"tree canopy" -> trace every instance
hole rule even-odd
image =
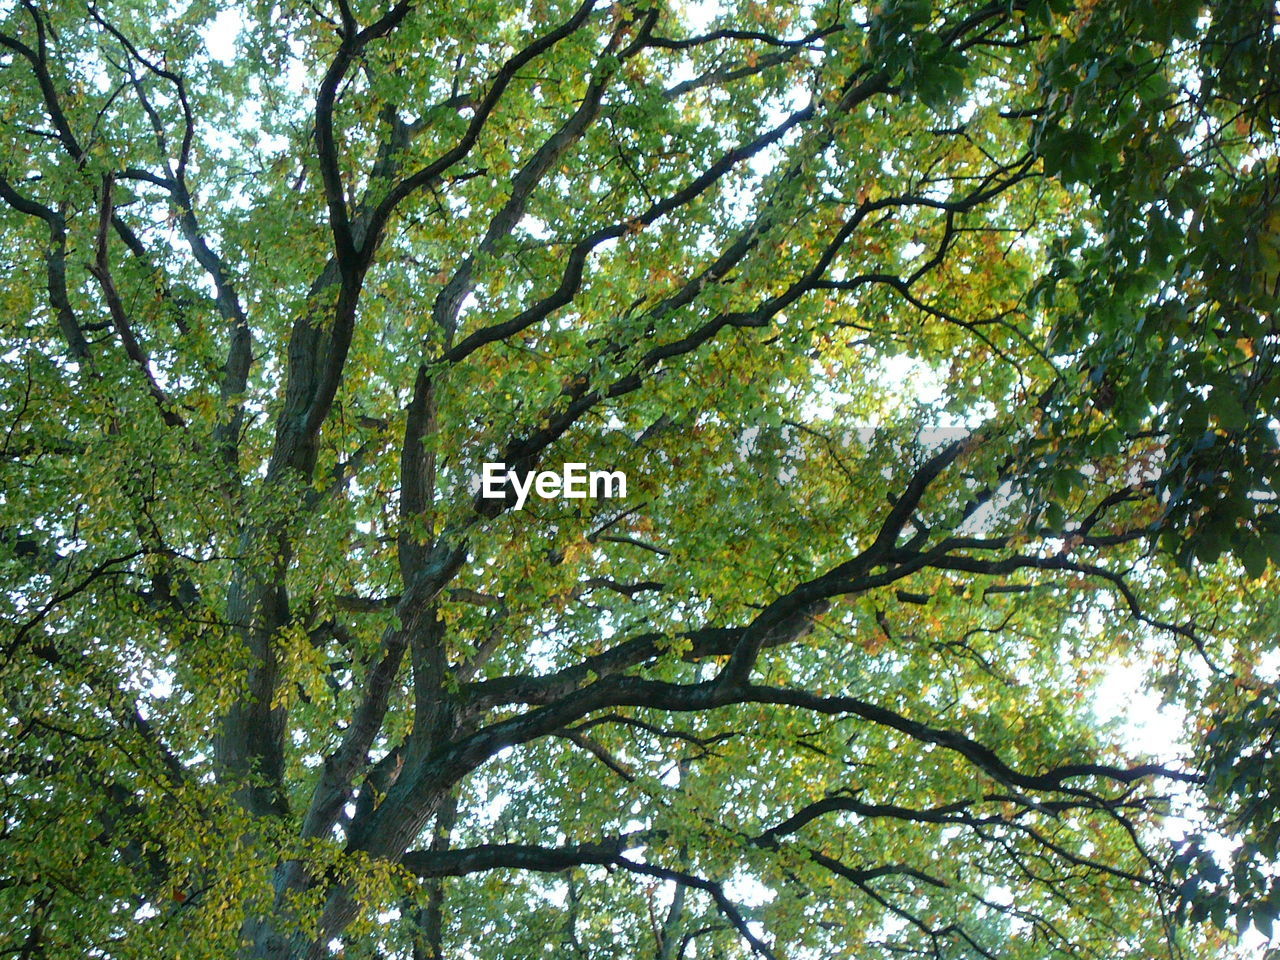
[[[1276,8],[1260,1],[759,2],[318,0],[308,4],[20,0],[0,5],[0,572],[0,784],[0,957],[354,958],[1079,958],[1220,956],[1233,926],[1268,929],[1278,913],[1274,662],[1280,241]],[[499,461],[518,476],[574,464],[626,474],[625,497],[484,497],[482,469]],[[1123,664],[1167,707],[1168,749],[1143,756],[1098,705],[1098,687]]]

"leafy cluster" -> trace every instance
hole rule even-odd
[[[0,261],[10,281],[0,297],[0,956],[315,959],[326,957],[968,958],[1214,957],[1230,912],[1265,926],[1275,837],[1267,708],[1242,707],[1240,689],[1261,689],[1271,638],[1257,612],[1274,580],[1277,218],[1275,12],[1270,4],[1039,0],[684,4],[678,0],[269,3],[24,0],[0,6]],[[1133,661],[1199,737],[1221,707],[1214,739],[1144,757],[1094,707],[1109,667]],[[625,499],[515,501],[476,495],[482,463],[526,471],[579,462],[628,474]],[[1166,823],[1177,810],[1246,835],[1234,895],[1197,851],[1173,858]]]

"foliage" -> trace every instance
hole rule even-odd
[[[1222,807],[1234,831],[1240,835],[1239,845],[1231,851],[1229,868],[1224,868],[1219,850],[1215,850],[1210,837],[1196,833],[1186,839],[1175,863],[1184,876],[1184,897],[1193,916],[1225,926],[1233,916],[1241,931],[1252,924],[1269,937],[1280,910],[1280,889],[1273,870],[1280,838],[1274,804],[1277,770],[1275,751],[1276,716],[1273,690],[1264,690],[1251,697],[1238,712],[1220,714],[1206,739],[1210,793]]]
[[[1253,747],[1274,724],[1264,676],[1275,552],[1277,219],[1275,13],[1272,4],[1056,0],[688,5],[680,2],[262,3],[20,2],[0,7],[0,257],[11,280],[0,299],[0,568],[2,572],[0,953],[23,957],[537,957],[1125,957],[1217,955],[1229,913],[1265,925],[1274,831],[1272,755]],[[1139,756],[1093,708],[1098,685],[1122,661],[1149,668],[1148,684],[1190,720],[1162,757]],[[495,500],[476,495],[484,462],[526,471],[578,461],[628,474],[626,498]],[[1244,885],[1223,889],[1218,857],[1188,838],[1174,856],[1165,820],[1174,809],[1244,835]],[[1193,768],[1177,740],[1203,735]]]

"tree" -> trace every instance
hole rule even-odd
[[[8,956],[357,957],[999,957],[1209,955],[1221,935],[1182,923],[1199,887],[1160,826],[1172,808],[1197,801],[1204,777],[1176,756],[1137,757],[1095,713],[1090,692],[1118,658],[1150,665],[1167,700],[1230,706],[1261,681],[1249,578],[1272,577],[1276,290],[1274,10],[1266,4],[1027,2],[741,4],[713,10],[646,2],[163,4],[19,1],[2,15],[3,389],[3,852],[0,908]],[[483,497],[482,465],[499,462],[518,477],[575,462],[627,475],[624,498]]]

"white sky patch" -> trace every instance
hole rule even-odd
[[[205,47],[210,56],[226,65],[232,64],[237,58],[238,49],[237,38],[243,24],[243,20],[238,10],[229,9],[220,12],[209,25],[204,36]]]
[[[696,0],[698,1],[686,4],[683,11],[682,20],[691,33],[705,32],[714,19],[722,15],[725,11],[724,6],[715,0]]]
[[[755,908],[770,902],[776,897],[776,892],[753,877],[748,875],[738,875],[724,884],[724,891],[726,896],[737,905]],[[758,936],[764,935],[765,931],[753,925],[753,931]]]
[[[1094,708],[1100,720],[1117,723],[1125,746],[1133,751],[1152,755],[1164,759],[1187,752],[1188,748],[1183,736],[1187,722],[1184,711],[1173,706],[1161,704],[1161,697],[1147,687],[1142,666],[1127,662],[1113,662],[1095,693]]]
[[[904,384],[907,395],[924,404],[932,406],[940,402],[944,395],[945,389],[935,370],[925,363],[907,354],[880,358],[879,362],[888,381]]]
[[[159,915],[159,910],[152,904],[148,902],[143,904],[133,915],[134,922],[139,922],[153,918]]]

